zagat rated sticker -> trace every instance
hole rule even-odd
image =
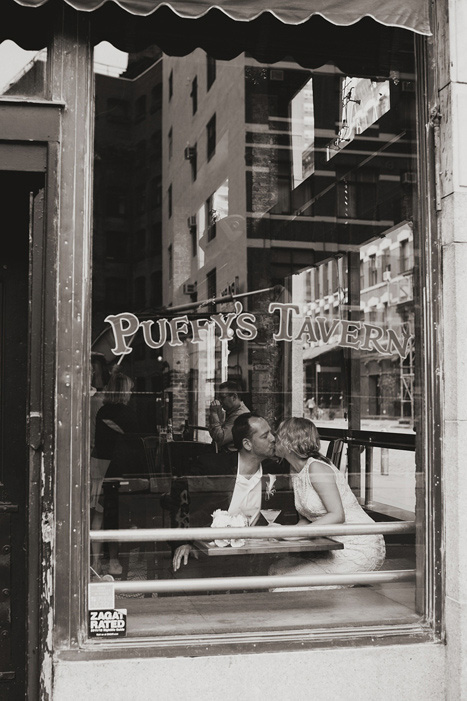
[[[127,609],[108,609],[106,610],[93,610],[89,611],[89,637],[103,638],[118,637],[126,637]]]

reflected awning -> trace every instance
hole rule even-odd
[[[193,19],[201,18],[212,10],[218,10],[234,21],[251,21],[266,12],[284,23],[295,25],[303,23],[313,17],[318,16],[337,26],[348,26],[356,23],[366,17],[370,18],[386,26],[404,28],[420,34],[430,35],[429,12],[429,4],[428,0],[351,0],[216,0],[173,0],[166,2],[159,0],[63,0],[76,10],[83,11],[95,11],[106,5],[114,4],[135,16],[148,16],[163,8],[168,8],[180,18]],[[28,7],[37,7],[45,5],[50,0],[15,0],[18,4]]]

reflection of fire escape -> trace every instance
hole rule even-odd
[[[400,386],[401,410],[401,418],[413,417],[413,397],[414,375],[414,353],[413,344],[410,344],[409,352],[405,359],[400,358],[400,376],[401,382]]]

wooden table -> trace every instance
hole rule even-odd
[[[296,540],[252,539],[248,539],[242,547],[235,548],[229,545],[225,547],[219,547],[212,541],[194,541],[194,544],[200,552],[209,557],[241,555],[269,554],[299,552],[324,551],[343,549],[344,545],[340,542],[328,537],[316,537]]]

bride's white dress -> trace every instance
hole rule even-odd
[[[385,544],[382,534],[367,535],[333,536],[334,539],[343,543],[345,547],[341,550],[321,552],[307,554],[305,558],[292,555],[282,558],[270,567],[269,574],[275,575],[288,574],[304,575],[321,574],[340,574],[378,570],[383,564],[385,557]],[[295,506],[300,515],[311,521],[327,513],[323,504],[310,479],[309,467],[312,462],[323,462],[311,457],[300,472],[293,475]],[[332,469],[343,506],[346,524],[356,524],[373,523],[373,519],[363,510],[350,488],[343,474],[333,465],[325,464]]]

